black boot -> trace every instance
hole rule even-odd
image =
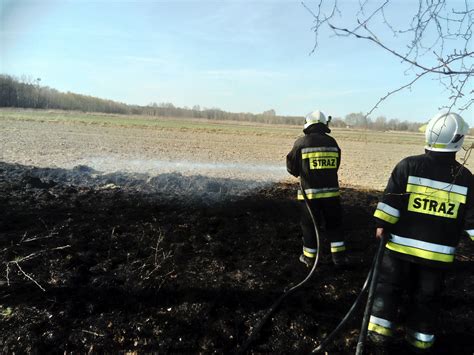
[[[350,265],[350,263],[345,251],[341,251],[341,252],[330,253],[332,254],[332,261],[335,267],[340,268],[348,268]]]
[[[308,268],[312,268],[315,261],[315,258],[311,258],[306,256],[303,254],[301,254],[299,258],[299,261],[304,264]]]
[[[367,335],[368,344],[372,354],[377,355],[387,355],[392,354],[392,341],[391,337],[384,336],[371,331],[369,331]]]

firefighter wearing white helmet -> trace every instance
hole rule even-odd
[[[399,309],[404,293],[408,296],[407,316],[405,320],[405,334],[408,346],[417,352],[426,352],[431,350],[435,344],[438,313],[440,309],[445,270],[451,266],[455,258],[456,247],[464,233],[474,241],[474,181],[471,172],[464,166],[456,161],[456,152],[461,149],[464,138],[469,129],[468,125],[457,113],[439,113],[430,120],[425,131],[426,142],[424,154],[408,157],[397,164],[390,177],[382,199],[378,204],[374,214],[376,222],[376,237],[380,238],[384,234],[389,238],[381,265],[379,282],[376,289],[369,327],[369,339],[378,346],[389,347],[395,332],[395,326],[398,322]]]
[[[347,262],[345,241],[342,232],[342,216],[338,178],[338,171],[341,161],[341,150],[333,137],[329,136],[330,130],[328,126],[331,116],[327,117],[320,111],[313,111],[306,116],[303,130],[304,136],[297,139],[292,149],[287,156],[287,169],[290,174],[300,178],[311,208],[316,217],[319,228],[324,224],[325,230],[322,234],[324,240],[322,251],[330,249],[333,263],[338,267],[346,266]],[[310,215],[305,205],[302,192],[298,191],[297,199],[301,202],[301,218],[300,223],[303,234],[303,252],[298,259],[308,267],[312,266],[315,260],[317,249],[316,236]]]
[[[460,150],[464,140],[464,136],[469,132],[469,126],[462,118],[462,117],[455,113],[439,113],[429,121],[425,131],[426,149],[431,151],[444,152],[456,152]]]
[[[324,114],[320,111],[314,111],[306,115],[304,129],[305,129],[314,124],[320,123],[325,125],[327,126],[329,121],[328,120]]]

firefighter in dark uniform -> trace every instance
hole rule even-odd
[[[328,126],[328,121],[323,113],[319,111],[314,111],[306,116],[303,131],[305,135],[296,140],[292,149],[287,156],[287,169],[290,174],[301,179],[301,183],[304,189],[319,228],[324,224],[327,237],[330,243],[330,248],[333,262],[337,266],[344,266],[348,263],[345,254],[346,248],[342,232],[342,218],[338,177],[338,171],[341,161],[341,151],[335,139],[327,134],[331,132]],[[301,218],[300,222],[303,234],[303,252],[298,259],[308,267],[313,265],[317,252],[316,237],[311,218],[304,202],[304,197],[299,189],[297,197],[301,202]]]
[[[380,238],[384,233],[388,237],[368,328],[370,340],[377,346],[387,350],[393,338],[395,325],[399,322],[405,326],[405,338],[410,350],[416,352],[430,352],[434,343],[442,289],[446,269],[453,263],[456,247],[463,233],[474,239],[474,184],[471,172],[455,160],[456,152],[460,150],[469,128],[466,122],[456,113],[440,113],[431,119],[426,128],[425,135],[426,141],[425,154],[406,158],[397,164],[390,177],[382,199],[378,204],[374,214],[377,228],[375,237]],[[400,314],[399,309],[403,294],[407,302],[404,306],[404,319],[398,319]]]

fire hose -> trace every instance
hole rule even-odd
[[[316,238],[317,250],[315,260],[313,265],[309,273],[301,282],[287,290],[276,300],[267,312],[253,329],[249,337],[238,350],[237,354],[243,354],[249,347],[252,342],[253,342],[263,326],[269,318],[275,311],[284,299],[295,292],[298,289],[304,285],[312,276],[317,267],[319,259],[320,251],[320,236],[315,217],[312,211],[306,194],[300,180],[300,186],[304,200],[312,221],[314,227]]]
[[[356,349],[356,355],[362,355],[367,337],[370,314],[372,308],[375,289],[378,278],[378,273],[382,260],[386,242],[387,242],[387,235],[383,234],[378,246],[378,248],[373,260],[372,265],[362,288],[359,294],[349,310],[333,331],[324,339],[320,345],[311,352],[313,354],[319,353],[325,349],[346,324],[361,303],[369,285],[369,290],[363,319]],[[304,280],[284,292],[274,303],[254,328],[249,337],[240,348],[237,353],[242,354],[247,350],[251,344],[256,338],[263,326],[269,318],[276,310],[283,300],[305,284],[312,276],[318,264],[320,252],[320,236],[315,217],[312,211],[306,194],[300,181],[300,186],[304,200],[314,226],[317,246],[317,251],[315,261],[309,273]]]
[[[365,342],[367,337],[369,320],[374,298],[375,289],[377,285],[378,275],[383,257],[386,241],[387,243],[387,235],[384,233],[379,243],[378,249],[374,259],[374,263],[368,296],[360,332],[358,342],[356,349],[356,355],[362,355],[364,350]]]
[[[370,283],[367,301],[365,309],[356,349],[356,355],[362,355],[367,337],[370,314],[372,308],[375,289],[377,284],[378,274],[382,260],[386,242],[387,242],[387,238],[386,234],[383,234],[379,244],[370,269],[361,291],[349,310],[333,331],[327,336],[317,348],[312,351],[312,354],[319,353],[324,350],[341,330],[354,313],[363,300],[363,296]]]

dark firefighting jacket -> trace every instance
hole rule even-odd
[[[287,170],[293,176],[301,178],[301,182],[308,199],[333,198],[339,196],[339,186],[337,173],[341,162],[341,151],[334,138],[328,135],[330,131],[328,127],[321,123],[317,123],[304,130],[305,135],[296,140],[292,149],[287,156]],[[304,200],[303,196],[300,190],[298,192],[298,200]]]
[[[389,232],[389,239],[386,248],[398,257],[414,262],[438,266],[447,266],[454,261],[455,249],[464,231],[474,240],[474,184],[473,177],[470,171],[455,160],[455,153],[446,153],[428,151],[424,154],[406,158],[396,165],[392,173],[382,199],[377,206],[375,213],[377,227],[382,227]]]

